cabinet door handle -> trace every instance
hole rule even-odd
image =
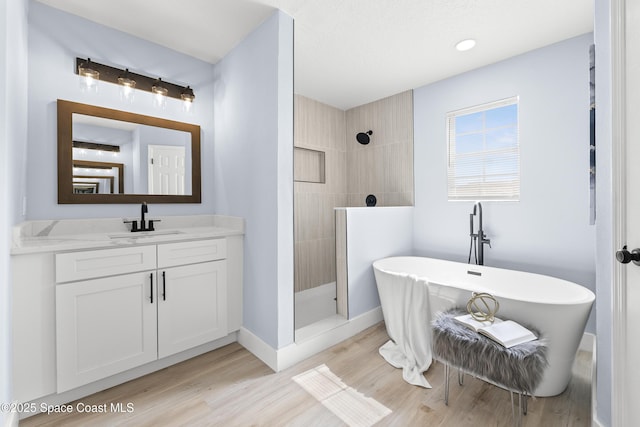
[[[166,301],[166,272],[164,271],[162,272],[163,284],[163,294],[162,292],[163,301]]]
[[[150,273],[150,303],[153,304],[153,273]]]

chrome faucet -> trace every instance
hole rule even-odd
[[[491,247],[490,239],[487,239],[483,229],[483,223],[482,206],[480,202],[476,202],[474,205],[472,214],[470,214],[470,235],[474,244],[477,242],[477,258],[476,260],[478,265],[484,265],[484,245],[487,244]],[[473,217],[478,215],[478,232],[474,233]]]

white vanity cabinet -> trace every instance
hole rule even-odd
[[[158,246],[158,303],[158,358],[165,357],[227,335],[227,278],[226,241],[222,239],[168,244]],[[188,261],[200,263],[180,266]]]
[[[150,274],[140,272],[106,278],[89,280],[56,286],[57,391],[62,392],[115,374],[157,359],[157,348],[156,305],[149,302],[149,292]]]
[[[119,373],[223,337],[228,334],[227,319],[227,278],[226,239],[222,238],[122,248],[56,254],[56,320],[57,394]]]

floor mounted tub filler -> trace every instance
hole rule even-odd
[[[387,329],[392,341],[381,348],[381,354],[395,366],[404,368],[403,376],[412,384],[424,385],[415,380],[416,374],[424,372],[431,362],[429,325],[437,313],[456,307],[465,307],[473,292],[488,292],[500,302],[497,317],[514,320],[522,324],[532,326],[540,332],[546,343],[548,365],[534,394],[541,397],[558,395],[564,391],[572,375],[572,366],[595,296],[589,289],[575,283],[553,277],[531,273],[422,257],[392,257],[374,261],[373,267]],[[398,352],[404,352],[411,360],[412,366],[403,366],[398,360]]]

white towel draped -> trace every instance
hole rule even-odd
[[[387,332],[391,340],[380,347],[379,352],[386,361],[395,367],[403,369],[403,379],[410,384],[427,388],[432,388],[423,374],[431,366],[432,358],[428,283],[424,280],[420,280],[414,275],[400,274],[385,272],[393,277],[382,286],[377,285]]]

